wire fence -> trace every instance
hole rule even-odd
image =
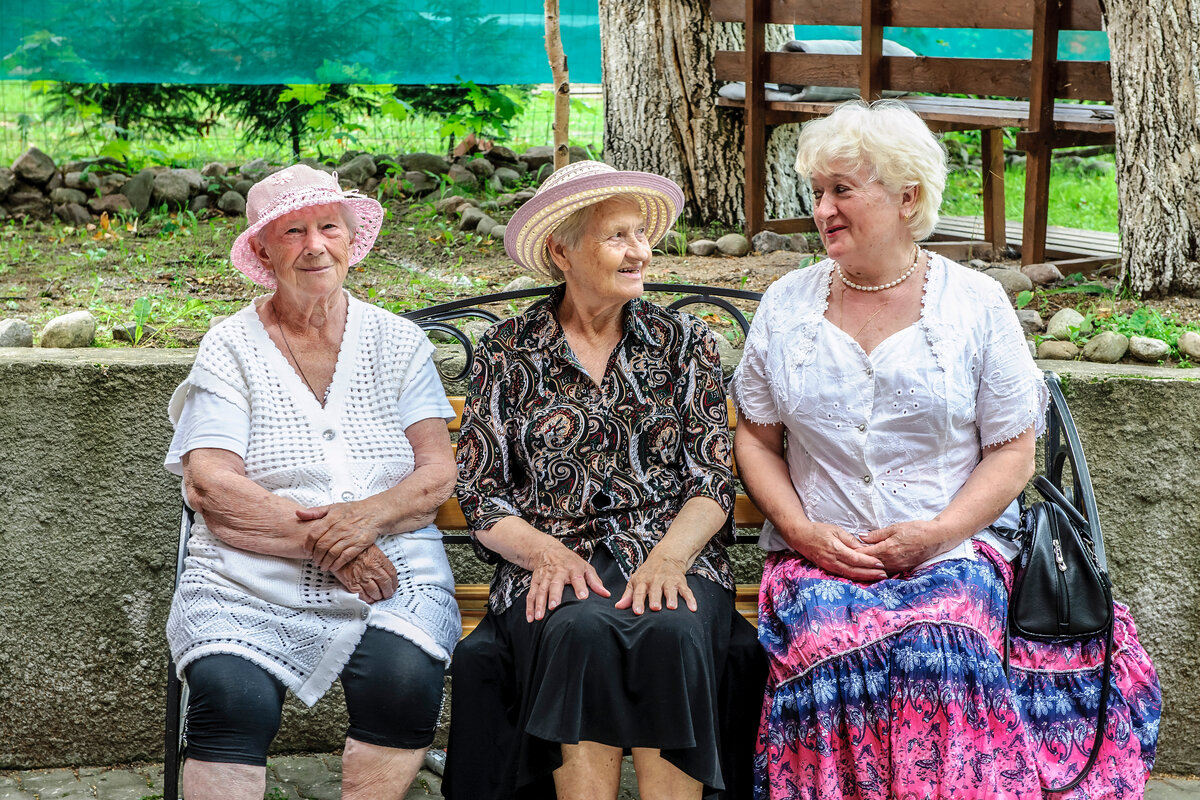
[[[112,122],[95,115],[81,120],[77,115],[56,116],[36,83],[0,80],[0,165],[8,165],[29,146],[35,146],[61,161],[101,156],[114,135]],[[134,126],[120,134],[129,143],[128,158],[136,162],[198,167],[210,161],[237,162],[261,157],[278,164],[294,160],[290,146],[251,141],[244,120],[219,115],[187,135],[172,137],[142,133]],[[301,156],[336,157],[349,149],[377,153],[447,152],[458,139],[443,132],[444,118],[415,114],[399,120],[368,110],[322,138],[302,140]],[[496,142],[521,152],[528,147],[553,143],[553,95],[548,85],[535,88],[509,126],[511,137]],[[603,139],[603,105],[599,84],[573,85],[570,130],[570,142],[600,153]]]

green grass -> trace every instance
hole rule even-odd
[[[1117,187],[1111,171],[1106,171],[1100,164],[1113,164],[1112,155],[1086,161],[1081,165],[1055,160],[1050,177],[1048,221],[1051,225],[1117,233]],[[978,216],[982,214],[981,173],[977,170],[952,172],[948,177],[941,214],[945,216]],[[1024,166],[1009,166],[1005,172],[1005,213],[1008,220],[1023,219],[1025,172]]]
[[[103,144],[103,135],[96,133],[97,120],[89,120],[87,132],[79,125],[47,120],[44,99],[26,82],[0,80],[0,163],[10,163],[31,143],[58,160],[95,156]],[[131,157],[136,161],[198,167],[209,161],[245,161],[258,157],[289,163],[292,158],[289,148],[246,143],[235,120],[220,117],[207,133],[182,141],[135,137]],[[437,135],[441,120],[417,115],[402,122],[380,115],[357,120],[366,129],[344,138],[317,143],[306,142],[304,155],[339,155],[348,148],[380,153],[413,152],[446,152],[449,140]],[[502,143],[520,152],[530,146],[547,144],[552,140],[553,92],[544,92],[533,96],[513,126],[512,140]],[[570,118],[571,144],[597,149],[603,136],[603,104],[600,95],[580,95],[573,101]]]

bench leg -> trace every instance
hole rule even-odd
[[[984,238],[991,243],[993,250],[993,258],[1002,258],[1007,251],[1004,176],[1003,129],[998,129],[981,130],[982,158],[982,191],[984,226]]]
[[[1046,144],[1035,144],[1027,150],[1022,249],[1022,265],[1041,263],[1045,261],[1048,208],[1048,194],[1052,149]]]
[[[163,800],[179,800],[179,778],[182,764],[181,737],[181,730],[186,694],[184,687],[178,676],[173,659],[168,658],[168,667],[164,735],[164,757]]]

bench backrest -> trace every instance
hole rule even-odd
[[[857,3],[831,3],[826,0],[710,0],[714,21],[746,23],[746,51],[757,55],[748,64],[742,51],[721,51],[716,54],[716,77],[722,81],[747,81],[748,98],[755,83],[766,82],[786,84],[858,88],[863,98],[876,99],[886,90],[940,94],[971,94],[1031,99],[1029,129],[1041,130],[1042,115],[1051,110],[1055,99],[1112,101],[1110,69],[1107,61],[1059,61],[1057,55],[1060,30],[1098,31],[1104,28],[1099,0],[998,0],[974,2],[959,0],[863,0]],[[1024,59],[883,56],[883,27],[1029,30],[1033,37],[1032,58]],[[768,24],[861,26],[862,55],[764,52],[764,26]]]

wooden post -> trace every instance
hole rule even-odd
[[[984,225],[984,238],[991,243],[994,253],[993,259],[1001,258],[1007,248],[1005,211],[1003,129],[985,129],[980,131],[982,147],[982,190]]]
[[[883,0],[862,0],[861,53],[860,60],[860,93],[863,100],[872,102],[881,98],[883,85],[882,74],[883,63],[882,46],[884,25]]]
[[[1026,192],[1024,202],[1022,247],[1022,265],[1044,261],[1047,225],[1049,174],[1055,134],[1054,104],[1060,7],[1059,0],[1035,0],[1034,6],[1030,104],[1028,131],[1017,139],[1026,142]]]
[[[745,135],[744,144],[745,174],[745,235],[750,239],[764,228],[766,216],[765,207],[766,194],[765,77],[765,33],[766,3],[762,0],[745,0],[745,66],[746,70],[744,112]]]
[[[555,170],[567,165],[570,157],[568,133],[569,125],[569,108],[570,92],[567,59],[563,48],[560,29],[558,0],[545,0],[545,44],[551,68],[555,95],[553,132],[554,162]]]

